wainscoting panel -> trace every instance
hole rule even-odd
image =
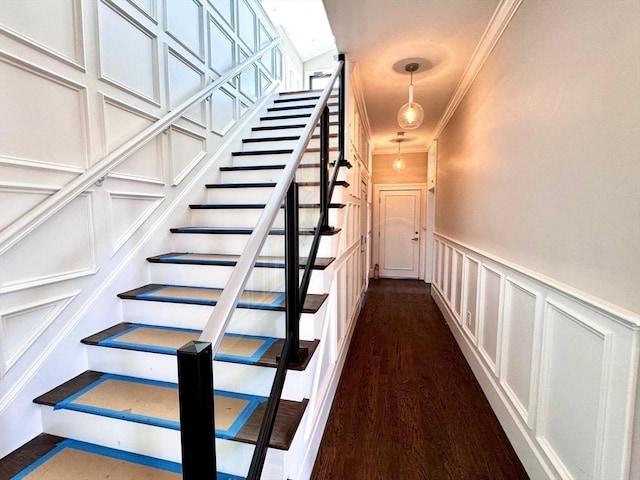
[[[96,250],[93,221],[91,198],[90,194],[82,194],[32,232],[21,242],[15,245],[2,255],[2,267],[0,271],[0,292],[8,292],[92,274],[96,268]]]
[[[532,291],[511,279],[507,278],[506,284],[502,350],[501,359],[500,380],[507,393],[525,422],[529,423],[529,416],[533,391],[531,387],[534,350],[534,336],[537,313],[538,294]]]
[[[453,275],[451,285],[451,298],[454,309],[454,312],[457,316],[458,323],[461,323],[462,313],[462,300],[463,294],[462,290],[463,280],[463,254],[454,249],[453,258]]]
[[[23,305],[19,308],[0,312],[0,377],[4,376],[16,362],[49,326],[73,299],[76,295],[71,295],[60,298],[50,299],[27,305]]]
[[[158,195],[146,195],[131,193],[109,192],[110,229],[114,253],[127,241],[144,221],[157,209],[165,197]]]
[[[157,37],[134,19],[114,5],[105,1],[100,1],[98,7],[99,14],[100,54],[100,70],[102,79],[111,83],[129,93],[137,95],[159,105],[158,52]]]
[[[630,474],[634,414],[638,399],[637,383],[640,366],[640,315],[622,309],[555,281],[436,233],[435,277],[452,280],[432,283],[432,293],[502,425],[532,478],[575,479],[628,479]],[[455,304],[457,297],[446,290],[456,283],[455,255],[464,254],[463,311],[473,313],[470,307],[477,301],[477,345],[473,328],[459,324]]]
[[[168,77],[168,103],[171,108],[175,107],[179,105],[205,86],[205,77],[204,73],[173,49],[167,48],[167,55]],[[184,117],[193,121],[200,126],[205,126],[205,101],[192,107],[185,112]]]
[[[88,165],[88,135],[85,127],[87,122],[87,100],[84,86],[5,54],[0,54],[0,72],[3,90],[12,92],[12,96],[6,95],[0,96],[0,156],[5,157],[69,167],[84,168]],[[37,133],[37,141],[29,137]]]
[[[220,88],[212,95],[211,102],[211,120],[212,132],[222,136],[233,126],[236,120],[236,104],[235,97],[229,92],[226,89]]]
[[[547,303],[544,330],[544,348],[542,359],[541,403],[537,436],[543,448],[558,469],[568,477],[579,478],[599,478],[602,447],[606,395],[604,389],[608,382],[612,338],[609,332],[603,331],[552,303]],[[575,397],[580,398],[580,402],[574,403]]]
[[[206,138],[182,128],[174,126],[169,133],[169,150],[172,185],[178,185],[206,154]]]
[[[469,257],[465,257],[464,262],[464,289],[462,315],[463,328],[475,345],[477,340],[478,296],[478,281],[479,265],[477,261]]]
[[[36,186],[27,186],[23,185],[17,186],[3,186],[0,182],[0,204],[3,210],[0,216],[0,231],[26,213],[56,191],[52,189],[43,189]]]
[[[481,271],[479,317],[479,341],[478,348],[488,365],[495,375],[498,375],[497,367],[499,363],[498,355],[499,351],[500,326],[502,317],[502,283],[503,283],[501,274],[482,264]]]
[[[252,9],[245,0],[238,0],[238,32],[240,39],[248,49],[252,52],[256,50],[256,15]]]
[[[165,15],[166,31],[183,46],[197,57],[202,60],[204,59],[204,53],[203,6],[198,0],[184,0],[179,2],[175,1],[165,0]]]
[[[211,46],[209,53],[209,66],[219,77],[223,71],[227,71],[235,65],[235,56],[236,47],[235,42],[222,26],[222,22],[217,21],[213,16],[209,16],[208,26],[209,42]]]
[[[36,49],[68,63],[83,68],[84,64],[84,42],[82,28],[82,0],[50,0],[45,2],[25,1],[0,1],[0,18],[2,22],[1,28],[11,36],[18,39]]]

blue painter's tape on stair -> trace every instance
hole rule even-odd
[[[54,406],[54,410],[63,409],[128,421],[176,430],[181,429],[178,421],[132,413],[127,411],[116,410],[90,405],[81,404],[76,402],[79,397],[109,380],[142,384],[152,386],[177,390],[177,384],[173,383],[112,374],[105,374],[97,380]],[[246,405],[230,426],[226,429],[215,429],[216,437],[226,439],[233,439],[244,425],[246,421],[260,404],[267,401],[267,397],[219,390],[214,390],[214,396],[219,397],[224,397],[240,399],[246,401]]]
[[[240,430],[256,408],[262,403],[266,402],[269,398],[254,395],[244,394],[233,392],[222,392],[214,390],[215,395],[226,396],[230,398],[236,398],[244,400],[248,400],[248,403],[230,427],[226,430],[215,429],[216,437],[226,439],[232,439],[237,436]]]
[[[245,356],[222,353],[216,353],[213,359],[220,361],[225,361],[250,364],[255,364],[261,359],[264,354],[278,339],[278,338],[236,334],[228,334],[224,337],[249,339],[263,342],[262,346],[257,349],[251,356]]]
[[[106,447],[70,439],[61,442],[52,450],[12,478],[12,480],[21,480],[25,478],[35,470],[63,450],[67,448],[78,450],[93,454],[142,465],[175,473],[182,473],[182,469],[179,463],[169,461],[152,457]]]
[[[105,408],[77,403],[75,401],[84,394],[97,387],[101,384],[109,380],[113,380],[154,386],[156,387],[178,389],[177,384],[146,379],[109,374],[105,374],[99,379],[54,406],[54,410],[61,409],[65,409],[117,419],[156,426],[176,430],[180,430],[180,422],[171,420]]]
[[[200,330],[187,329],[174,327],[153,326],[142,324],[134,324],[127,329],[97,343],[99,346],[121,348],[132,350],[173,355],[177,355],[177,349],[175,348],[148,344],[127,342],[118,340],[119,338],[128,334],[140,328],[151,328],[159,330],[164,330],[185,333],[193,333],[196,339],[200,336],[201,332]]]
[[[143,455],[102,446],[80,441],[67,439],[61,442],[52,450],[12,478],[12,480],[22,480],[27,477],[38,468],[59,453],[65,449],[73,449],[101,456],[123,461],[178,474],[182,474],[182,466],[178,463]],[[241,477],[221,472],[217,472],[217,480],[245,480]]]

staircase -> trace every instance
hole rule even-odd
[[[243,150],[233,153],[233,165],[220,168],[221,183],[206,184],[206,203],[190,205],[191,223],[171,229],[173,250],[146,259],[150,267],[150,283],[118,294],[125,321],[85,338],[89,370],[33,400],[41,405],[44,434],[0,461],[1,478],[24,478],[28,473],[37,478],[180,478],[181,456],[176,349],[192,340],[197,340],[228,279],[318,99],[318,92],[281,93],[243,144]],[[214,359],[214,396],[218,479],[234,479],[246,477],[285,335],[284,306],[284,229],[282,213],[277,218]],[[300,324],[301,344],[309,353],[301,363],[290,364],[262,478],[289,478],[296,470],[295,446],[304,442],[301,431],[311,391],[312,374],[327,298],[325,270],[331,268],[340,230],[332,227],[324,230]],[[304,267],[318,212],[319,135],[315,134],[307,149],[296,178],[300,186],[300,269]],[[341,196],[348,183],[338,180],[331,208],[329,225],[341,225]],[[331,141],[333,150],[337,141],[337,99],[329,102],[331,113]]]

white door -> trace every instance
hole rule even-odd
[[[380,276],[391,278],[419,278],[420,242],[420,230],[421,189],[409,189],[407,190],[380,190],[379,196],[380,216]]]

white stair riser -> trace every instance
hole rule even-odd
[[[285,165],[291,160],[291,153],[284,153],[280,154],[258,155],[251,155],[233,156],[233,166],[252,165],[252,166],[259,165]]]
[[[97,371],[108,371],[115,374],[168,382],[177,383],[177,356],[130,350],[96,346],[88,346],[88,357],[90,369]],[[272,386],[275,374],[275,368],[227,362],[213,361],[213,377],[215,389],[268,397]],[[312,376],[310,369],[303,371],[292,370],[287,372],[282,398],[290,400],[299,401],[303,398],[308,398],[310,394],[310,384],[308,376]]]
[[[211,234],[189,233],[180,234],[176,233],[171,237],[172,251],[226,254],[240,255],[244,249],[250,235],[222,234]],[[284,235],[269,235],[260,253],[263,256],[284,256]],[[337,246],[337,235],[322,237],[317,255],[321,257],[335,257]],[[300,249],[301,255],[309,251],[309,247],[312,241],[312,235],[301,235],[300,240]]]
[[[262,138],[276,136],[283,136],[300,135],[304,132],[304,127],[293,127],[291,128],[274,129],[256,130],[252,130],[250,138]],[[331,134],[338,134],[338,125],[331,125],[329,130]],[[314,130],[314,135],[320,134],[320,128],[318,127]],[[295,122],[295,125],[301,125],[306,122],[302,121],[300,122]],[[264,122],[262,126],[274,126]],[[287,123],[287,125],[293,125],[293,123]],[[305,120],[303,117],[298,120]]]
[[[283,165],[288,163],[292,156],[291,152],[285,154],[251,155],[233,156],[233,163],[235,166],[242,165]],[[303,163],[319,163],[320,159],[320,152],[305,152],[303,159]],[[334,157],[336,152],[331,152]]]
[[[264,210],[258,208],[240,209],[232,208],[234,209],[191,209],[191,225],[196,226],[219,227],[243,227],[252,228],[257,224]],[[317,224],[319,216],[319,208],[303,208],[299,209],[299,226],[302,228],[314,228]],[[273,228],[284,228],[284,209],[280,209],[273,224]],[[338,209],[331,208],[329,214],[329,224],[334,225],[339,218]]]
[[[230,204],[251,203],[255,203],[266,204],[273,192],[273,187],[254,187],[250,188],[213,188],[207,189],[207,203],[226,203]],[[318,201],[319,195],[319,186],[299,186],[299,197],[301,202],[308,203],[313,203]],[[336,197],[341,194],[343,187],[337,187],[334,191],[334,202]]]
[[[316,101],[301,101],[299,102],[292,102],[273,104],[270,108],[279,108],[277,109],[285,108],[285,110],[269,110],[266,115],[267,116],[287,115],[300,114],[311,114],[314,110],[316,106]],[[334,105],[333,102],[330,102],[329,109],[331,116],[337,119],[338,105]]]
[[[259,182],[277,182],[282,175],[283,169],[268,169],[264,170],[245,170],[221,171],[221,183],[236,183]],[[319,182],[319,168],[315,167],[306,167],[299,169],[296,175],[296,181],[301,182]],[[340,171],[338,175],[338,180],[346,180],[347,172],[345,167],[341,167]]]
[[[42,413],[44,432],[108,447],[181,463],[181,443],[179,431],[155,426],[62,409],[54,411],[52,407],[42,407]],[[242,476],[246,475],[253,451],[253,445],[228,440],[216,439],[216,456],[218,471]]]
[[[277,182],[282,175],[283,169],[270,169],[266,170],[245,170],[223,171],[219,172],[221,176],[220,181],[222,183],[232,183],[265,182]]]
[[[122,301],[124,321],[145,324],[202,330],[208,321],[214,309],[214,306],[135,300],[127,299]],[[227,332],[232,333],[282,338],[286,336],[285,312],[239,308],[235,310],[229,324]],[[317,338],[316,325],[322,322],[316,320],[317,314],[303,313],[300,322],[300,338],[304,340],[312,340]]]
[[[264,127],[279,126],[305,124],[305,126],[310,119],[310,115],[306,116],[298,117],[294,115],[306,115],[310,113],[310,111],[297,111],[293,112],[269,112],[268,114],[261,118],[260,125]],[[338,122],[338,116],[336,112],[329,115],[329,122]],[[279,117],[286,117],[284,118],[277,118]]]
[[[242,151],[269,150],[290,149],[294,149],[300,140],[280,140],[278,141],[272,141],[254,142],[244,143],[243,146]],[[312,138],[306,148],[320,148],[320,142],[319,138]],[[332,136],[329,140],[329,147],[338,147],[338,139]],[[279,135],[274,135],[272,136],[276,137]]]
[[[224,288],[233,270],[232,266],[212,265],[193,265],[185,264],[151,263],[151,277],[154,283],[188,285],[202,287]],[[285,273],[283,268],[271,268],[257,267],[250,275],[246,288],[251,290],[270,291],[284,291],[285,285]],[[322,271],[313,270],[308,293],[322,293]],[[300,270],[300,278],[302,275],[302,270]]]

